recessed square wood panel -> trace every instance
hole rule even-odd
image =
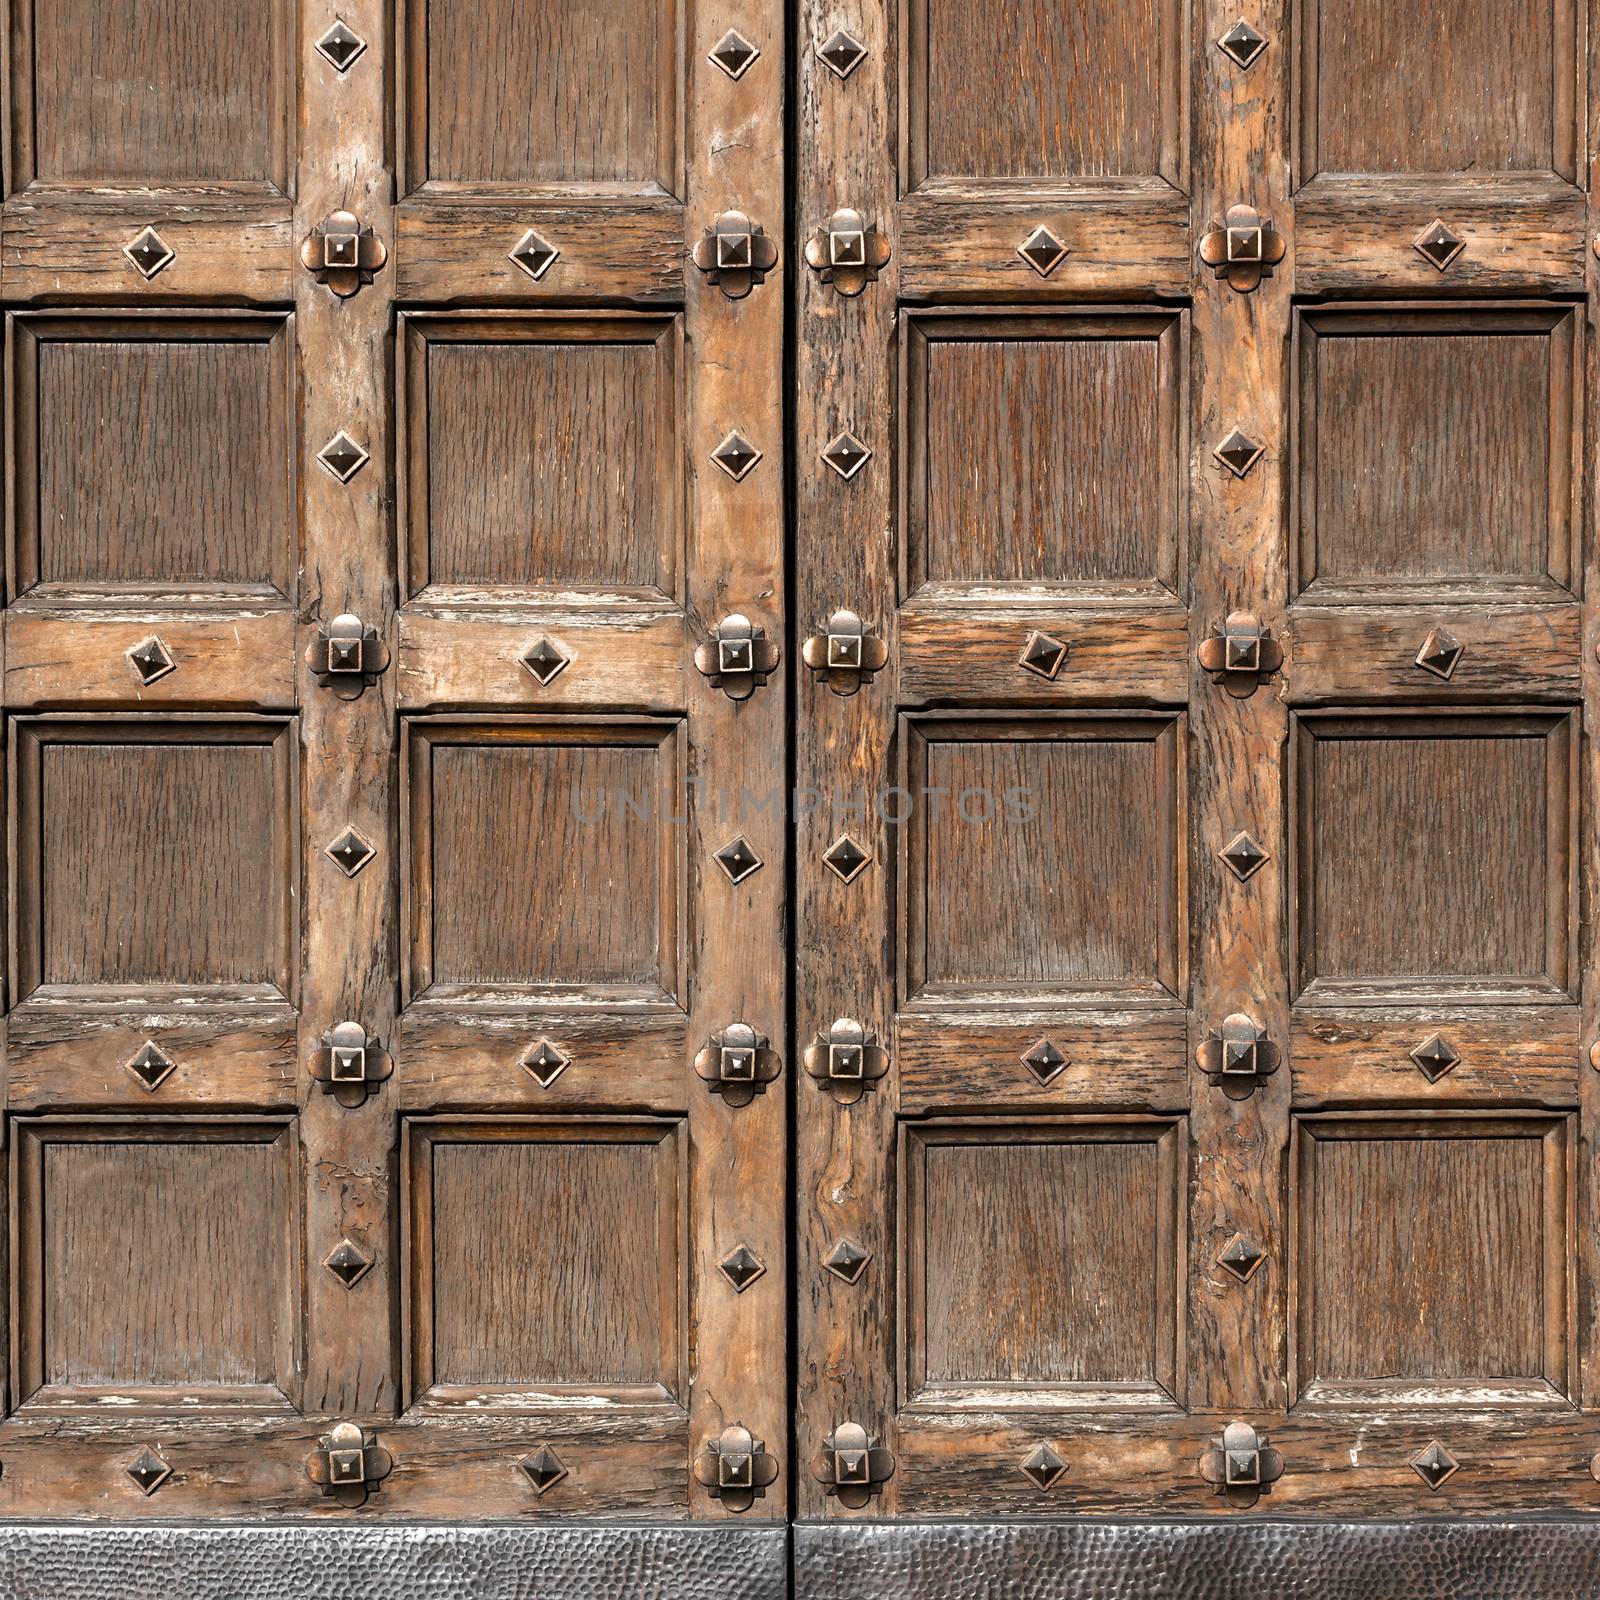
[[[619,0],[606,6],[575,0],[406,0],[408,188],[561,185],[590,190],[677,190],[681,63],[681,0]]]
[[[664,1000],[679,993],[678,960],[683,837],[681,723],[621,718],[599,722],[423,719],[407,722],[405,787],[409,996],[488,990],[603,992],[611,996]]]
[[[15,1315],[17,1402],[31,1407],[100,1404],[114,1410],[251,1405],[283,1408],[295,1392],[300,1257],[297,1142],[291,1121],[241,1116],[227,1119],[17,1118],[11,1178],[16,1216],[12,1290]]]
[[[1575,0],[1508,10],[1501,0],[1433,0],[1405,7],[1386,0],[1306,0],[1295,12],[1300,48],[1299,112],[1301,181],[1322,174],[1551,172],[1575,181],[1577,64],[1580,58]]]
[[[1571,1290],[1567,1273],[1573,1239],[1575,1118],[1555,1112],[1406,1116],[1388,1114],[1311,1116],[1296,1119],[1291,1137],[1296,1298],[1291,1351],[1300,1401],[1383,1405],[1554,1400],[1568,1392],[1571,1379]]]
[[[1171,1405],[1176,1392],[1184,1252],[1180,1221],[1186,1180],[1185,1125],[1168,1119],[986,1121],[977,1118],[901,1125],[905,1391],[912,1406],[954,1409]]]
[[[413,315],[405,318],[406,504],[411,589],[490,590],[553,588],[675,593],[684,483],[679,441],[681,325],[674,316]]]
[[[1500,307],[1313,311],[1302,314],[1297,326],[1299,583],[1310,599],[1404,599],[1467,586],[1489,598],[1499,591],[1561,595],[1572,585],[1578,502],[1582,362],[1580,321],[1569,307]]]
[[[204,593],[285,599],[294,593],[293,332],[291,316],[220,313],[201,315],[16,315],[12,317],[11,427],[15,464],[11,583],[14,596],[42,586],[49,594]]]
[[[169,995],[272,999],[295,994],[298,860],[294,730],[287,719],[110,717],[21,718],[11,724],[12,805],[15,823],[13,962],[14,996],[20,1000],[41,989],[59,997],[156,999]]]
[[[1447,992],[1469,1002],[1506,998],[1565,998],[1571,991],[1575,907],[1575,720],[1569,713],[1399,713],[1380,715],[1313,715],[1296,719],[1292,806],[1300,989],[1307,1000],[1373,1000],[1412,997],[1430,1004]]]
[[[15,0],[10,9],[11,147],[10,192],[32,184],[194,185],[216,182],[267,184],[286,192],[289,161],[286,137],[292,78],[288,65],[295,10],[284,0]]]
[[[1181,396],[1182,324],[1176,313],[1067,314],[1015,312],[979,315],[909,314],[903,321],[904,508],[908,589],[1002,584],[1175,591],[1178,583],[1185,448]]]
[[[902,0],[908,188],[931,178],[1037,180],[1085,177],[1162,178],[1183,186],[1185,10],[1171,0],[1110,0],[1094,9],[1038,0]]]
[[[903,829],[905,907],[904,991],[908,998],[963,999],[986,993],[1166,999],[1179,991],[1182,718],[1163,716],[918,717],[902,724],[907,821]]]
[[[685,1148],[682,1124],[665,1119],[572,1117],[549,1119],[415,1119],[404,1126],[409,1303],[407,1308],[412,1399],[443,1403],[535,1404],[540,1395],[592,1395],[619,1404],[683,1400],[683,1261],[685,1229]]]

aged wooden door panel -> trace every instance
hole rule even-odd
[[[6,308],[8,972],[6,1035],[10,1314],[0,1517],[781,1520],[787,1495],[782,904],[785,844],[777,810],[736,818],[727,800],[784,768],[782,533],[781,6],[622,4],[235,0],[16,0],[9,9],[7,161],[0,276]]]
[[[1400,9],[1366,0],[1237,7],[888,0],[842,11],[806,0],[798,15],[798,329],[796,631],[810,636],[797,710],[797,779],[817,802],[797,824],[797,1046],[817,1040],[797,1092],[800,1514],[814,1518],[1287,1513],[1360,1518],[1594,1508],[1591,1002],[1578,899],[1594,872],[1585,709],[1594,679],[1586,436],[1586,9],[1559,3],[1510,52],[1492,42],[1505,14],[1487,1]],[[975,1580],[981,1542],[910,1531],[873,1542],[874,1559],[931,1540],[951,1594]]]

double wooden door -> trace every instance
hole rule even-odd
[[[1350,1517],[1595,1508],[1594,996],[1584,906],[1595,889],[1593,701],[1588,10],[1563,0],[1509,32],[1493,0],[1059,4],[1046,0],[489,0],[10,0],[0,294],[5,306],[8,1329],[0,1517],[722,1520],[1289,1511]]]

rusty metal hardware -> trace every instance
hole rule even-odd
[[[347,878],[354,878],[377,854],[376,846],[354,827],[348,825],[324,848],[324,854],[337,865]]]
[[[743,212],[730,211],[719,215],[692,252],[695,265],[730,299],[744,298],[777,265],[777,244]]]
[[[847,30],[839,27],[815,48],[817,55],[840,81],[847,79],[869,54],[868,46]]]
[[[1431,1083],[1437,1081],[1459,1064],[1461,1058],[1457,1050],[1439,1033],[1435,1032],[1408,1053],[1410,1059]]]
[[[366,42],[340,18],[315,42],[314,47],[342,78],[366,50]]]
[[[1280,1052],[1257,1021],[1246,1014],[1236,1013],[1225,1018],[1220,1028],[1214,1031],[1196,1048],[1195,1057],[1200,1070],[1230,1098],[1243,1099],[1253,1093],[1260,1080],[1276,1071],[1280,1061]]]
[[[1449,681],[1464,652],[1464,645],[1446,628],[1439,626],[1430,631],[1414,659],[1415,665],[1443,680]]]
[[[375,1037],[369,1036],[359,1023],[347,1021],[338,1024],[323,1035],[321,1047],[313,1053],[307,1070],[343,1107],[354,1108],[361,1106],[380,1083],[393,1073],[393,1060]]]
[[[1262,218],[1252,206],[1241,204],[1230,207],[1221,223],[1217,223],[1202,237],[1200,251],[1202,261],[1239,293],[1251,293],[1285,256],[1285,242],[1270,220]]]
[[[823,1259],[822,1264],[828,1272],[847,1284],[854,1285],[859,1281],[871,1259],[871,1253],[853,1239],[840,1238]]]
[[[845,832],[834,840],[822,854],[823,863],[844,883],[851,883],[868,866],[873,858],[871,851]]]
[[[765,1449],[764,1442],[756,1438],[741,1423],[724,1427],[716,1438],[709,1440],[694,1461],[694,1477],[728,1512],[746,1511],[778,1477],[777,1459]]]
[[[549,1088],[555,1081],[572,1063],[572,1056],[553,1044],[547,1038],[540,1038],[519,1057],[519,1063],[542,1088]]]
[[[1268,41],[1258,30],[1241,18],[1225,31],[1216,41],[1217,47],[1233,61],[1242,70],[1248,70],[1266,47]]]
[[[568,1470],[549,1443],[542,1443],[518,1462],[518,1466],[541,1498],[553,1487],[568,1476]]]
[[[341,429],[317,454],[317,459],[341,483],[348,483],[370,458],[367,450]]]
[[[1269,853],[1246,831],[1241,830],[1216,854],[1240,882],[1248,881],[1270,858]]]
[[[803,645],[802,658],[806,666],[819,676],[836,695],[852,696],[887,663],[888,649],[884,641],[869,631],[859,615],[847,609],[838,609],[829,616],[823,632],[810,636]]]
[[[709,640],[696,649],[694,658],[696,666],[714,688],[719,688],[732,700],[748,699],[778,665],[779,647],[766,637],[764,629],[741,614],[735,613],[721,619]]]
[[[1219,630],[1200,644],[1198,651],[1199,664],[1230,694],[1237,698],[1246,698],[1268,677],[1281,667],[1283,658],[1282,648],[1251,612],[1231,612]]]
[[[318,226],[312,229],[301,248],[301,261],[318,281],[342,299],[355,294],[363,284],[370,284],[388,260],[386,248],[370,227],[363,226],[352,212],[339,211],[331,214]]]
[[[895,1470],[894,1456],[859,1424],[846,1421],[835,1428],[811,1463],[812,1474],[824,1485],[826,1494],[837,1498],[847,1508],[858,1509],[868,1504]]]
[[[1247,1423],[1231,1421],[1201,1456],[1200,1470],[1202,1478],[1232,1505],[1242,1509],[1252,1506],[1283,1473],[1283,1458],[1267,1439]]]
[[[146,1445],[126,1468],[127,1475],[147,1498],[152,1495],[171,1477],[172,1470],[165,1458],[154,1447]]]
[[[1067,1472],[1067,1464],[1048,1442],[1041,1442],[1018,1465],[1018,1470],[1041,1492],[1047,1491]]]
[[[1068,245],[1046,225],[1040,224],[1031,231],[1018,247],[1016,252],[1041,278],[1048,278],[1070,252]]]
[[[713,858],[721,868],[730,883],[739,884],[759,870],[765,864],[743,835],[738,835],[713,853]]]
[[[175,1068],[175,1061],[152,1040],[146,1040],[135,1053],[123,1065],[152,1094]]]
[[[157,635],[151,635],[138,643],[124,653],[142,686],[147,687],[176,670],[177,663],[168,646]]]
[[[1068,1059],[1050,1039],[1041,1037],[1019,1058],[1041,1085],[1051,1083],[1069,1064]]]
[[[707,58],[731,79],[738,81],[761,54],[760,49],[736,29],[730,28],[712,48]]]
[[[745,1106],[779,1076],[780,1064],[777,1052],[771,1049],[767,1038],[743,1022],[736,1022],[713,1034],[694,1059],[695,1071],[729,1106]]]
[[[805,260],[819,275],[822,283],[831,284],[843,297],[859,296],[888,263],[891,253],[887,239],[856,210],[844,208],[837,211],[817,230],[805,248]]]
[[[1241,1233],[1235,1233],[1227,1242],[1217,1258],[1218,1264],[1240,1282],[1248,1282],[1255,1274],[1266,1260],[1267,1252]]]
[[[305,660],[318,684],[329,689],[340,699],[355,699],[382,674],[389,662],[389,652],[376,628],[363,625],[357,616],[346,613],[319,627],[306,650]]]
[[[376,1435],[367,1433],[358,1424],[340,1423],[319,1439],[319,1446],[305,1458],[306,1474],[323,1494],[352,1509],[361,1507],[393,1469],[393,1457],[377,1441]]]
[[[1465,251],[1465,241],[1451,231],[1441,219],[1437,218],[1412,240],[1412,248],[1441,274]]]
[[[738,1295],[767,1273],[766,1266],[749,1246],[741,1243],[717,1262],[717,1269]]]
[[[711,460],[733,481],[740,482],[751,472],[763,457],[763,452],[735,429],[725,437],[711,453]]]
[[[508,258],[522,271],[537,283],[560,256],[561,251],[533,229],[529,228],[522,234],[517,243],[508,253]]]
[[[365,1277],[375,1263],[376,1258],[347,1236],[341,1238],[339,1242],[322,1261],[323,1266],[348,1290]]]
[[[804,1051],[803,1064],[807,1073],[840,1104],[854,1104],[888,1071],[889,1053],[876,1043],[874,1033],[851,1018],[839,1018]]]
[[[129,243],[123,247],[123,253],[145,280],[151,280],[175,259],[175,253],[152,226],[147,226]]]
[[[1065,642],[1039,630],[1032,630],[1027,637],[1018,658],[1018,665],[1025,670],[1049,681],[1055,679],[1070,653],[1070,646]]]
[[[1213,450],[1213,456],[1220,463],[1236,478],[1244,478],[1264,454],[1264,447],[1235,426]]]
[[[1459,1470],[1459,1462],[1439,1441],[1433,1440],[1408,1460],[1409,1464],[1431,1491],[1436,1491]]]

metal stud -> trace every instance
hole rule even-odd
[[[760,55],[761,50],[735,29],[730,28],[709,52],[708,59],[733,80],[740,79]]]
[[[1067,1464],[1055,1451],[1048,1442],[1042,1442],[1019,1463],[1018,1470],[1041,1492],[1047,1491],[1067,1472]]]
[[[325,847],[324,854],[337,865],[347,878],[354,878],[377,854],[376,847],[358,830],[352,826],[347,826]]]
[[[843,883],[850,883],[863,872],[872,859],[872,853],[846,833],[841,835],[823,852],[822,861]]]
[[[528,651],[519,657],[519,664],[542,686],[546,686],[570,664],[571,658],[567,655],[547,637],[541,637]]]
[[[1443,680],[1450,680],[1464,652],[1464,646],[1448,629],[1441,626],[1430,631],[1414,659],[1415,665]]]
[[[1286,248],[1282,235],[1251,206],[1241,204],[1229,208],[1221,222],[1215,224],[1202,236],[1200,252],[1203,263],[1210,267],[1238,293],[1251,293],[1283,258]]]
[[[553,1487],[568,1476],[568,1470],[548,1443],[543,1443],[517,1464],[541,1498]]]
[[[694,249],[693,258],[696,266],[730,299],[744,298],[777,264],[777,244],[743,212],[731,211],[719,215]]]
[[[1027,671],[1047,680],[1054,680],[1069,655],[1068,644],[1041,631],[1035,630],[1028,635],[1018,659],[1018,664]]]
[[[840,81],[847,79],[866,58],[869,53],[868,47],[846,29],[839,28],[816,47],[816,54]]]
[[[318,1448],[312,1451],[305,1463],[307,1475],[323,1494],[352,1509],[363,1505],[393,1469],[393,1456],[377,1442],[377,1438],[354,1423],[340,1423],[319,1439]]]
[[[1267,41],[1261,33],[1248,23],[1241,19],[1228,28],[1216,41],[1218,48],[1243,70],[1248,70],[1266,47]]]
[[[814,1041],[803,1053],[803,1066],[821,1089],[842,1105],[854,1104],[886,1074],[889,1066],[889,1052],[876,1043],[875,1033],[853,1019],[844,1017],[835,1020],[826,1032],[816,1035]]]
[[[1219,857],[1239,881],[1248,881],[1270,858],[1268,852],[1245,831],[1240,831],[1218,853]]]
[[[779,660],[779,647],[765,635],[765,630],[740,613],[732,613],[719,621],[709,639],[696,649],[694,657],[696,667],[714,688],[719,688],[732,700],[748,699],[776,668]]]
[[[1264,447],[1235,427],[1213,451],[1214,457],[1237,478],[1244,478],[1264,454]]]
[[[737,1293],[742,1294],[749,1286],[766,1273],[766,1266],[746,1245],[740,1244],[717,1263],[717,1268]]]
[[[355,294],[363,284],[369,284],[386,263],[388,251],[369,226],[363,226],[352,212],[340,211],[331,214],[309,233],[301,248],[302,263],[314,277],[342,299]]]
[[[854,1285],[859,1281],[871,1259],[871,1253],[851,1239],[846,1238],[838,1240],[821,1263],[828,1272],[847,1284]]]
[[[835,436],[822,450],[821,459],[843,479],[848,481],[857,476],[873,453],[850,430],[845,429]]]
[[[347,1290],[353,1288],[373,1267],[375,1259],[348,1237],[344,1237],[323,1260],[322,1264]]]
[[[1456,1067],[1461,1059],[1458,1051],[1439,1033],[1435,1032],[1407,1053],[1409,1057],[1430,1083],[1436,1082]]]
[[[711,459],[735,482],[742,481],[762,459],[763,453],[740,433],[735,431],[729,433],[711,453]]]
[[[825,1492],[849,1509],[859,1509],[867,1505],[895,1471],[894,1456],[859,1424],[847,1422],[837,1426],[825,1440],[822,1448],[810,1463],[813,1474],[824,1486]]]
[[[1465,241],[1453,233],[1441,220],[1437,218],[1412,241],[1412,248],[1442,274],[1465,249]]]
[[[1447,1480],[1454,1476],[1459,1469],[1459,1462],[1439,1441],[1433,1440],[1409,1460],[1409,1464],[1431,1491],[1437,1492]]]
[[[151,635],[129,649],[125,654],[142,686],[147,687],[176,670],[176,662],[169,649],[158,636]]]
[[[153,1092],[175,1069],[175,1061],[152,1040],[146,1040],[135,1053],[124,1065],[148,1092]]]
[[[355,614],[343,613],[320,625],[307,647],[304,659],[316,682],[340,699],[351,700],[359,698],[366,688],[374,684],[389,664],[389,652],[376,628],[364,625]]]
[[[1042,224],[1034,228],[1018,247],[1017,253],[1039,276],[1047,278],[1069,254],[1069,247],[1047,227]]]
[[[146,280],[151,280],[175,259],[175,253],[166,243],[152,226],[147,226],[128,244],[123,247],[123,253]]]
[[[507,257],[534,281],[539,281],[559,257],[561,252],[533,229],[529,227],[509,253]]]
[[[153,1495],[171,1476],[172,1469],[166,1460],[152,1446],[145,1446],[126,1468],[127,1474],[146,1497]]]
[[[1281,1454],[1248,1423],[1230,1422],[1202,1455],[1200,1469],[1202,1478],[1232,1505],[1247,1510],[1282,1475],[1284,1463]]]
[[[1266,1260],[1266,1251],[1239,1233],[1235,1233],[1228,1241],[1217,1258],[1218,1264],[1240,1282],[1248,1282]]]
[[[1231,695],[1237,698],[1248,698],[1264,680],[1282,667],[1283,650],[1254,614],[1240,611],[1229,614],[1220,628],[1200,644],[1197,652],[1200,665]]]
[[[694,1068],[697,1075],[730,1106],[741,1107],[749,1104],[756,1094],[766,1092],[766,1086],[778,1077],[780,1070],[778,1054],[770,1046],[767,1037],[743,1022],[735,1022],[714,1033],[694,1058]]]
[[[349,482],[369,459],[369,453],[345,432],[341,430],[321,448],[316,457],[332,475],[341,482]]]
[[[845,697],[853,695],[888,663],[888,647],[880,637],[871,631],[858,613],[845,607],[831,613],[822,629],[805,640],[802,650],[802,658],[806,666],[826,683],[835,694]]]
[[[708,1441],[693,1463],[694,1477],[725,1510],[736,1512],[747,1510],[778,1477],[777,1459],[766,1450],[764,1443],[741,1424],[732,1424]]]
[[[874,282],[890,258],[890,247],[884,235],[866,220],[862,213],[850,208],[841,208],[816,230],[805,248],[805,259],[822,281],[846,297],[859,296],[870,282]]]
[[[1069,1064],[1067,1058],[1049,1038],[1040,1038],[1019,1058],[1041,1085],[1048,1084],[1061,1074]]]
[[[738,884],[751,876],[762,867],[763,862],[745,838],[739,834],[712,855],[731,883]]]
[[[1255,1019],[1244,1013],[1234,1013],[1225,1018],[1220,1028],[1211,1032],[1195,1051],[1195,1059],[1200,1070],[1231,1099],[1243,1099],[1252,1094],[1260,1081],[1277,1070],[1280,1060],[1280,1051]]]
[[[366,42],[341,20],[337,20],[315,43],[314,47],[343,77],[367,48]]]
[[[572,1063],[572,1057],[545,1038],[540,1038],[518,1058],[518,1062],[542,1088],[548,1089]]]
[[[359,1022],[342,1021],[323,1034],[320,1045],[312,1054],[308,1063],[308,1073],[345,1109],[359,1108],[393,1072],[393,1059],[375,1036],[369,1035]]]

